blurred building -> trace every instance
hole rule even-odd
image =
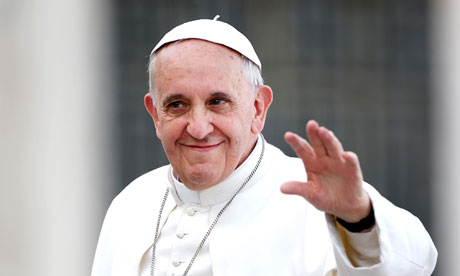
[[[460,84],[460,4],[454,0],[429,1],[425,0],[323,1],[306,0],[268,1],[178,1],[124,0],[102,1],[77,0],[69,1],[24,1],[4,0],[0,5],[0,55],[2,62],[0,66],[0,170],[1,196],[0,276],[21,275],[88,275],[102,219],[110,200],[134,178],[167,162],[151,120],[143,106],[143,96],[148,91],[146,66],[151,49],[166,31],[185,21],[222,15],[220,20],[230,23],[249,37],[262,61],[264,81],[274,89],[274,103],[269,112],[264,133],[267,140],[293,155],[282,135],[288,129],[305,136],[305,123],[311,118],[331,128],[342,141],[345,148],[358,154],[366,180],[397,205],[409,210],[420,218],[434,238],[440,254],[436,275],[451,275],[460,268],[456,261],[460,250],[460,239],[454,235],[460,230],[456,209],[460,210],[458,181],[455,174],[460,168],[459,124]]]

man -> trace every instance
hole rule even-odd
[[[232,26],[216,20],[196,20],[181,25],[168,32],[152,51],[149,67],[150,91],[145,97],[145,105],[154,122],[157,135],[171,164],[152,171],[133,181],[113,202],[106,216],[97,248],[92,275],[373,275],[430,275],[436,262],[437,252],[428,234],[418,219],[407,212],[394,206],[363,181],[358,158],[354,153],[344,151],[339,141],[332,132],[313,121],[308,122],[306,129],[310,143],[293,133],[286,133],[284,137],[300,158],[287,157],[277,148],[267,143],[261,134],[268,109],[272,101],[272,90],[262,83],[260,62],[250,42]]]

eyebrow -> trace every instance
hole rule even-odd
[[[185,98],[184,94],[178,93],[176,94],[172,94],[167,96],[162,102],[163,106],[166,105],[171,102],[179,99],[183,99]],[[209,95],[212,97],[220,97],[230,99],[232,99],[232,96],[229,94],[224,92],[218,91],[217,92],[213,92]]]
[[[227,94],[229,93],[222,92],[218,91],[220,92],[215,92],[211,93],[211,96],[214,97],[221,97],[230,99],[232,98],[231,95]]]
[[[185,96],[183,94],[177,93],[179,94],[173,94],[169,95],[163,100],[162,104],[165,105],[175,100],[179,99],[183,99]]]

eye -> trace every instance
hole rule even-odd
[[[170,108],[174,109],[181,108],[185,107],[185,103],[181,101],[174,101],[170,103],[165,106],[169,109]]]
[[[222,98],[214,98],[210,100],[209,104],[212,105],[221,105],[227,103],[227,100]]]
[[[233,102],[231,98],[227,93],[220,92],[216,92],[207,100],[206,104],[209,109],[215,112],[226,112],[230,110],[233,104]]]
[[[175,101],[173,101],[165,105],[164,110],[165,113],[172,115],[179,115],[184,113],[187,112],[188,106],[186,102],[177,100]]]

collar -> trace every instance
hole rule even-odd
[[[173,174],[173,170],[171,164],[169,167],[168,177],[170,190],[177,204],[181,205],[186,204],[196,204],[205,207],[225,202],[229,200],[240,187],[249,175],[256,165],[262,150],[263,137],[259,135],[256,145],[253,150],[243,163],[225,179],[221,182],[207,189],[200,191],[194,191],[189,189],[182,183],[176,179]],[[255,182],[251,180],[246,185],[243,190],[250,188]]]

